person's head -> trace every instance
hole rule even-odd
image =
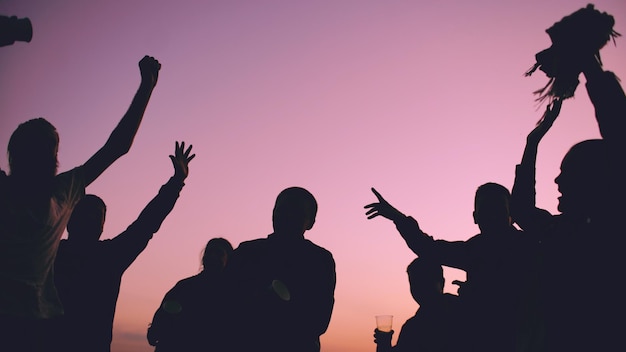
[[[624,202],[620,198],[618,190],[623,188],[617,172],[616,162],[612,161],[610,156],[611,148],[603,139],[588,140],[578,143],[571,148],[562,160],[560,174],[554,179],[561,194],[559,198],[558,209],[561,213],[579,216],[589,216],[605,210],[617,202]]]
[[[229,241],[223,238],[213,238],[209,240],[203,252],[202,260],[202,264],[203,270],[216,271],[222,271],[227,264],[228,260],[233,252],[233,248]]]
[[[475,194],[475,202],[473,215],[474,221],[479,227],[482,232],[490,232],[505,229],[511,226],[511,219],[509,206],[510,202],[510,193],[507,188],[499,184],[490,182],[479,186]]]
[[[58,165],[57,156],[59,141],[59,136],[54,126],[43,118],[35,118],[20,124],[11,136],[8,145],[7,150],[10,172],[10,174],[16,177],[27,180],[50,179],[56,175]]]
[[[317,211],[317,203],[314,197],[310,192],[303,188],[297,187],[291,187],[282,191],[277,197],[273,211],[273,225],[275,233],[284,233],[297,235],[301,235],[307,230],[311,229],[314,224]]]
[[[422,305],[427,304],[436,300],[443,294],[443,289],[445,281],[441,265],[427,259],[421,258],[417,258],[410,263],[407,268],[407,272],[409,281],[411,294],[415,301]]]
[[[68,238],[74,242],[88,243],[98,241],[103,231],[106,214],[106,205],[102,199],[94,195],[88,194],[77,204],[73,211],[67,226]]]

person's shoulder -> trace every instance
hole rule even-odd
[[[178,281],[173,288],[174,289],[178,290],[179,289],[184,289],[192,286],[196,286],[197,285],[200,280],[201,282],[200,274],[199,274],[184,278]]]
[[[254,239],[241,242],[235,249],[235,251],[240,251],[247,250],[249,249],[267,245],[267,238],[256,238],[258,239]]]
[[[466,240],[465,243],[471,244],[480,243],[486,239],[486,237],[484,234],[480,233],[478,233]]]
[[[335,261],[331,252],[325,248],[319,245],[318,245],[307,239],[304,240],[306,249],[307,247],[307,252],[311,253],[322,258],[322,257],[326,259],[326,260]]]
[[[409,317],[403,324],[401,330],[402,331],[410,331],[415,330],[411,327],[417,324],[419,324],[420,318],[422,315],[419,309],[418,309],[413,316]]]
[[[78,166],[69,170],[59,173],[55,176],[55,179],[60,180],[69,179],[73,179],[81,177],[83,177],[84,173],[83,168],[82,166]]]
[[[448,293],[444,293],[443,295],[445,303],[446,302],[451,303],[455,303],[459,301],[459,296]]]
[[[318,251],[318,252],[327,254],[332,256],[331,252],[325,248],[311,241],[312,240],[305,239],[306,246],[307,246],[313,250]]]
[[[55,188],[56,192],[69,192],[75,196],[71,197],[77,202],[84,195],[85,191],[85,180],[84,171],[82,166],[79,166],[64,172],[57,174],[54,179]]]
[[[246,257],[253,256],[261,252],[265,252],[268,247],[268,242],[266,238],[257,238],[259,239],[254,239],[241,242],[234,250],[232,254],[233,257]]]

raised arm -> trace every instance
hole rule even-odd
[[[562,103],[562,99],[555,99],[547,108],[541,119],[527,137],[527,141],[520,164],[516,166],[516,173],[515,180],[512,191],[510,208],[513,220],[524,230],[529,230],[541,228],[546,225],[551,218],[551,214],[545,210],[536,208],[535,176],[537,152],[539,143],[551,127],[560,112]]]
[[[368,219],[372,219],[378,216],[382,216],[393,221],[398,231],[410,249],[419,256],[426,257],[439,264],[461,269],[466,270],[469,262],[469,246],[467,242],[463,241],[455,241],[435,240],[421,230],[417,221],[413,218],[405,215],[392,206],[372,187],[372,191],[376,196],[379,202],[366,205]]]
[[[114,162],[129,151],[137,131],[141,122],[150,97],[158,79],[158,74],[161,66],[159,62],[150,56],[145,56],[139,63],[141,78],[141,83],[139,88],[133,99],[129,108],[121,120],[111,134],[104,146],[93,155],[83,166],[86,184],[87,186],[91,183],[100,175]]]
[[[382,196],[375,188],[371,188],[371,190],[377,198],[378,202],[369,204],[363,207],[366,209],[368,209],[366,213],[367,219],[372,219],[378,216],[381,216],[390,220],[395,221],[401,219],[405,217],[405,215],[399,211],[388,202]]]
[[[189,172],[188,164],[196,155],[190,155],[192,147],[191,145],[186,150],[184,142],[180,143],[176,142],[175,150],[175,154],[169,156],[172,162],[174,169],[174,174],[167,183],[162,186],[157,196],[152,199],[143,210],[137,219],[121,234],[116,237],[112,240],[115,245],[118,249],[118,255],[123,265],[130,265],[146,246],[152,235],[158,231],[161,225],[173,208],[178,198]]]
[[[618,79],[613,72],[603,70],[601,64],[594,58],[590,58],[584,68],[583,73],[587,81],[586,84],[587,91],[595,110],[595,114],[598,124],[600,132],[603,138],[613,144],[623,152],[626,144],[626,102],[626,96],[623,89],[620,84]]]
[[[400,234],[412,251],[418,255],[422,255],[430,250],[430,246],[433,242],[433,239],[421,231],[417,222],[412,218],[404,215],[383,198],[381,194],[373,188],[371,190],[377,198],[379,202],[368,204],[363,208],[367,209],[366,215],[368,219],[372,219],[378,216],[381,216],[393,221]]]

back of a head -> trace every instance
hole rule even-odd
[[[407,270],[410,286],[410,290],[413,297],[419,304],[428,304],[436,299],[443,294],[443,288],[445,280],[443,274],[443,268],[439,263],[420,257],[418,257],[408,265]]]
[[[443,283],[444,279],[442,266],[436,262],[420,257],[418,257],[409,264],[407,268],[407,273],[418,282],[425,283]]]
[[[209,240],[203,252],[202,260],[202,264],[203,270],[222,270],[227,264],[228,260],[233,252],[233,248],[230,242],[223,238],[213,238]]]
[[[88,194],[82,198],[75,207],[69,220],[67,226],[68,235],[71,240],[80,242],[98,240],[102,232],[106,213],[106,206],[103,200],[96,195]]]
[[[25,122],[19,125],[10,138],[7,150],[11,175],[28,180],[52,178],[56,175],[58,163],[57,156],[59,140],[59,136],[54,126],[43,118],[36,118]]]
[[[481,229],[481,231],[495,229],[501,229],[510,226],[511,222],[509,205],[511,196],[509,190],[505,187],[497,183],[489,182],[478,187],[475,194],[474,216],[475,222]]]
[[[277,197],[273,212],[273,223],[275,232],[288,233],[303,233],[311,228],[314,224],[317,211],[317,203],[313,195],[305,189],[300,187],[291,187],[282,191]]]

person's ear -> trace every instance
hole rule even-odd
[[[305,228],[307,231],[311,229],[313,226],[315,222],[315,218],[311,219],[309,219],[311,218],[307,219],[307,224]]]

